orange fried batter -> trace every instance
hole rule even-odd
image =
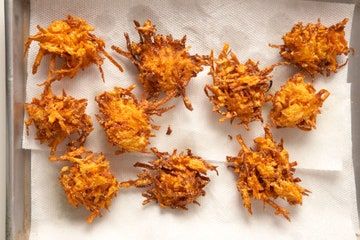
[[[319,19],[316,24],[310,23],[305,26],[300,22],[295,25],[290,32],[286,33],[283,37],[284,44],[279,46],[275,45],[270,45],[280,49],[280,55],[285,59],[303,69],[311,75],[313,76],[318,73],[323,74],[330,75],[331,72],[335,72],[340,68],[345,65],[347,61],[344,63],[339,65],[337,61],[337,56],[342,54],[347,55],[351,51],[345,38],[345,33],[344,29],[348,19],[346,18],[340,22],[329,27],[322,25]]]
[[[103,60],[102,54],[106,57],[117,67],[122,71],[123,71],[122,67],[105,51],[105,45],[104,41],[92,34],[95,29],[84,20],[78,17],[68,16],[66,19],[62,20],[53,21],[46,29],[39,26],[37,26],[39,33],[29,37],[25,44],[25,52],[27,52],[32,42],[35,41],[39,42],[39,50],[32,68],[32,73],[35,74],[42,60],[45,55],[50,55],[52,63],[55,63],[57,59],[61,59],[61,67],[58,69],[50,69],[49,79],[46,82],[50,82],[67,77],[73,78],[78,72],[78,71],[87,67],[91,64],[97,65],[104,80],[104,76],[102,68]]]
[[[129,187],[134,186],[142,188],[145,187],[149,187],[147,191],[142,194],[146,199],[142,204],[146,204],[152,201],[156,201],[161,207],[178,208],[187,210],[187,205],[193,203],[199,204],[196,199],[201,196],[205,195],[204,187],[207,185],[210,180],[206,175],[208,170],[216,171],[217,173],[216,167],[208,163],[201,158],[192,154],[190,150],[185,154],[183,153],[178,154],[175,149],[172,154],[158,152],[157,148],[152,148],[153,153],[156,155],[157,159],[148,163],[136,163],[134,167],[139,167],[144,168],[143,172],[138,175],[138,179],[133,181],[129,181],[121,183],[121,187]]]
[[[46,85],[40,99],[38,98],[33,98],[32,103],[25,103],[25,108],[28,114],[28,118],[25,122],[27,130],[27,134],[29,134],[28,129],[30,125],[34,124],[37,130],[36,135],[36,139],[43,143],[45,143],[51,148],[50,159],[54,156],[58,146],[61,143],[67,138],[71,138],[71,136],[76,134],[79,136],[77,140],[72,140],[67,144],[70,146],[82,146],[87,137],[93,129],[92,122],[90,116],[85,113],[87,103],[87,99],[76,99],[63,92],[62,96],[57,96],[53,94],[49,85]]]
[[[118,87],[116,87],[110,92],[105,92],[97,96],[96,99],[101,114],[97,115],[97,119],[104,129],[106,133],[109,142],[120,149],[120,152],[145,152],[149,142],[149,138],[155,136],[152,132],[153,129],[158,129],[158,127],[151,124],[151,115],[160,115],[173,107],[163,108],[158,108],[170,99],[169,97],[157,102],[149,102],[146,100],[138,101],[135,95],[131,91],[135,88],[135,84],[126,89]]]
[[[275,214],[283,216],[290,221],[288,210],[278,205],[274,200],[280,197],[292,205],[298,204],[302,204],[302,195],[306,195],[310,192],[297,184],[302,180],[294,177],[296,162],[289,162],[289,157],[288,152],[284,149],[282,139],[280,144],[276,144],[268,126],[265,127],[265,137],[259,137],[254,140],[255,144],[255,149],[248,149],[240,135],[236,137],[242,148],[237,157],[227,157],[228,162],[238,176],[237,185],[238,190],[241,194],[244,206],[252,215],[251,199],[255,199],[260,200],[269,205],[275,209]]]
[[[125,34],[127,45],[127,52],[116,46],[111,46],[115,51],[131,60],[139,71],[139,80],[143,87],[147,99],[156,98],[162,93],[176,97],[182,96],[186,107],[190,110],[193,110],[190,101],[186,95],[185,89],[191,78],[196,76],[198,72],[202,71],[202,65],[207,63],[207,56],[190,55],[188,51],[189,47],[185,47],[186,35],[180,40],[174,40],[171,35],[166,36],[164,35],[156,34],[156,29],[150,20],[147,20],[142,27],[137,21],[134,21],[136,28],[139,33],[140,39],[140,43],[131,42],[128,33]]]
[[[229,50],[229,45],[225,44],[218,58],[219,59],[214,59],[213,52],[211,52],[211,68],[210,73],[213,78],[213,84],[205,86],[205,93],[213,104],[213,111],[219,113],[223,116],[220,120],[221,122],[227,119],[233,120],[238,119],[240,124],[243,124],[246,129],[249,123],[256,120],[262,120],[261,109],[265,102],[271,99],[266,95],[271,85],[271,77],[269,75],[277,64],[273,65],[262,70],[258,69],[258,64],[249,59],[245,64],[240,63],[235,54]]]
[[[70,166],[64,166],[61,170],[59,180],[70,204],[75,207],[82,205],[91,213],[87,218],[87,223],[92,223],[95,218],[101,215],[101,210],[109,208],[112,200],[116,195],[119,189],[119,185],[117,180],[110,171],[110,167],[109,162],[102,153],[96,154],[82,147],[80,147],[61,156],[58,160],[67,161],[73,164]]]
[[[273,107],[270,113],[270,117],[273,124],[278,128],[285,127],[297,127],[303,130],[311,130],[312,128],[316,128],[316,115],[319,113],[323,103],[330,94],[327,90],[323,89],[316,93],[316,91],[312,85],[312,84],[304,82],[304,76],[300,74],[296,74],[286,82],[286,84],[281,87],[281,90],[276,93],[272,100],[273,104]]]

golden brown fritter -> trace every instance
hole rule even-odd
[[[160,128],[151,123],[151,115],[160,115],[173,107],[161,108],[159,107],[170,99],[169,97],[157,102],[150,102],[146,100],[138,101],[136,97],[132,92],[136,85],[133,85],[128,88],[115,87],[112,91],[103,93],[97,96],[96,100],[98,104],[100,113],[97,117],[98,121],[104,129],[108,139],[108,141],[119,148],[119,152],[145,152],[149,142],[149,138],[155,136],[152,132],[153,129],[157,129]]]
[[[76,99],[68,95],[63,91],[62,96],[57,96],[53,94],[49,85],[46,85],[40,98],[33,98],[32,103],[25,103],[25,108],[28,114],[28,118],[25,122],[27,130],[27,134],[30,134],[28,129],[30,125],[34,124],[37,130],[36,133],[36,139],[43,143],[47,144],[51,148],[50,159],[54,156],[58,146],[61,143],[67,138],[69,138],[68,146],[79,146],[83,145],[87,137],[93,129],[92,122],[90,116],[85,113],[87,103],[87,99]],[[78,134],[78,138],[74,140],[70,138]]]
[[[284,45],[270,45],[280,49],[280,55],[286,60],[294,64],[307,72],[314,77],[317,73],[329,75],[332,71],[334,73],[348,62],[339,65],[337,61],[337,56],[342,54],[347,55],[351,51],[345,38],[345,33],[344,28],[349,19],[345,18],[340,22],[329,27],[322,25],[319,19],[316,24],[310,23],[305,26],[300,22],[294,25],[291,31],[285,34],[282,39],[283,39]]]
[[[78,71],[87,67],[91,64],[97,65],[101,74],[103,80],[105,78],[102,69],[103,59],[102,55],[106,57],[118,68],[123,71],[122,67],[105,51],[105,45],[104,41],[92,34],[95,29],[84,20],[78,17],[68,16],[66,19],[53,21],[47,28],[37,26],[39,33],[29,37],[25,44],[25,52],[27,52],[30,46],[33,41],[39,42],[39,50],[33,65],[32,72],[35,75],[44,56],[49,54],[51,57],[51,61],[55,63],[59,58],[61,62],[61,67],[57,69],[49,70],[50,73],[47,82],[52,82],[67,77],[73,78],[78,72]]]
[[[138,175],[138,179],[120,183],[121,187],[129,187],[133,186],[141,188],[148,187],[148,189],[142,194],[146,199],[142,204],[146,204],[152,201],[156,201],[161,207],[178,208],[187,210],[187,205],[193,203],[199,204],[197,198],[205,195],[204,187],[207,185],[210,180],[206,175],[208,170],[216,171],[217,173],[216,167],[208,163],[201,158],[192,154],[190,150],[186,153],[177,154],[175,149],[172,154],[158,152],[157,148],[152,148],[153,153],[156,155],[157,159],[152,161],[149,163],[136,163],[134,167],[140,167],[144,169],[143,172]]]
[[[205,86],[205,93],[213,104],[213,111],[219,113],[223,116],[220,120],[221,122],[227,119],[233,120],[238,119],[240,124],[247,128],[249,123],[256,120],[262,120],[261,110],[266,101],[270,100],[270,98],[267,94],[267,92],[271,86],[271,77],[269,75],[277,64],[273,65],[262,70],[258,69],[258,64],[249,59],[245,64],[240,63],[238,59],[234,53],[230,51],[228,44],[225,44],[218,58],[214,60],[214,55],[211,51],[210,61],[211,59],[211,68],[210,73],[213,78],[213,83]]]
[[[275,209],[275,214],[283,216],[290,221],[288,210],[282,207],[274,201],[278,198],[284,199],[291,205],[302,204],[302,195],[306,195],[310,192],[303,188],[298,184],[301,180],[294,177],[296,162],[289,162],[289,153],[284,149],[282,139],[280,144],[276,144],[268,126],[265,127],[265,137],[259,137],[254,140],[255,144],[255,148],[249,149],[239,134],[237,137],[242,149],[236,157],[227,157],[227,160],[237,176],[238,176],[237,185],[238,190],[241,194],[244,206],[252,215],[251,200],[254,199],[261,200]]]
[[[270,117],[273,124],[278,128],[285,127],[297,127],[303,130],[311,130],[312,128],[316,128],[316,115],[319,113],[323,103],[330,94],[327,90],[323,89],[316,93],[316,91],[311,83],[305,83],[303,74],[296,74],[287,81],[275,95],[272,100],[273,107],[270,113]]]
[[[64,166],[61,170],[59,180],[70,204],[75,207],[83,206],[92,213],[87,218],[87,223],[92,223],[95,218],[101,215],[101,210],[109,208],[112,200],[116,195],[119,189],[119,185],[117,180],[110,171],[110,166],[109,162],[102,153],[96,154],[82,147],[81,147],[68,152],[57,159],[59,160],[71,162],[71,166]]]
[[[186,35],[180,40],[173,39],[171,35],[164,35],[156,34],[156,29],[150,20],[147,20],[142,27],[137,21],[134,21],[135,25],[140,37],[140,43],[131,42],[128,33],[125,34],[127,45],[127,52],[116,46],[111,46],[114,50],[132,61],[139,71],[139,80],[144,89],[145,95],[147,99],[156,98],[162,93],[176,97],[180,96],[183,97],[185,106],[190,110],[193,110],[190,101],[186,95],[185,89],[191,78],[196,76],[203,69],[202,66],[207,63],[208,56],[190,55],[188,51],[189,47],[185,47],[186,39]]]

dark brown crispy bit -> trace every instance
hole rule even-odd
[[[166,132],[166,135],[171,135],[172,131],[171,127],[169,126],[171,125],[169,125]]]

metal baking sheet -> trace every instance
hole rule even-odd
[[[31,226],[30,219],[30,151],[21,148],[21,140],[23,129],[23,106],[25,98],[26,67],[27,65],[24,56],[24,41],[29,32],[30,8],[30,0],[5,0],[6,58],[6,76],[7,106],[7,149],[6,153],[7,165],[7,180],[6,233],[6,239],[23,240],[29,239],[29,234]],[[349,63],[348,82],[352,83],[351,99],[352,123],[353,160],[354,164],[358,209],[360,209],[360,111],[360,94],[357,93],[360,88],[360,82],[358,78],[360,75],[360,58],[359,54],[360,44],[360,0],[336,1],[332,0],[331,2],[356,3],[355,8],[350,45],[357,50]]]

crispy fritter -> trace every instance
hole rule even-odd
[[[59,180],[63,188],[69,202],[72,206],[77,207],[81,205],[92,213],[87,218],[87,223],[92,223],[95,218],[101,215],[101,210],[109,208],[112,200],[116,195],[119,189],[119,184],[117,180],[110,171],[110,166],[109,162],[102,153],[96,154],[82,147],[81,147],[66,153],[66,154],[58,158],[58,160],[67,161],[73,164],[70,166],[64,166],[61,170]]]
[[[302,195],[308,195],[309,191],[305,189],[298,184],[301,180],[294,177],[296,162],[289,162],[289,153],[284,148],[282,139],[280,144],[276,144],[268,126],[265,127],[265,137],[259,137],[254,140],[255,144],[255,149],[249,149],[239,134],[237,138],[242,148],[237,157],[227,157],[227,160],[237,176],[238,176],[237,185],[238,190],[241,194],[244,206],[252,215],[251,200],[254,199],[261,200],[275,209],[275,214],[283,216],[290,221],[288,210],[278,205],[274,200],[280,197],[292,205],[298,204],[302,204]]]
[[[319,19],[316,24],[310,23],[305,26],[300,22],[294,25],[291,31],[285,34],[282,39],[283,39],[284,45],[270,45],[280,49],[280,55],[286,60],[294,64],[307,72],[313,76],[319,73],[328,76],[332,72],[334,73],[348,62],[341,64],[337,63],[337,56],[343,54],[347,56],[351,49],[348,47],[348,43],[345,38],[345,33],[344,28],[349,19],[345,18],[340,22],[329,27],[322,25]]]
[[[144,89],[145,95],[147,99],[156,98],[162,93],[176,97],[181,96],[186,107],[190,110],[193,110],[190,101],[186,95],[185,89],[191,78],[196,76],[203,68],[201,67],[207,63],[208,56],[190,55],[188,51],[189,47],[185,47],[186,39],[186,35],[180,40],[173,39],[171,35],[164,35],[156,34],[156,29],[150,20],[147,20],[142,27],[137,21],[134,21],[135,25],[140,37],[140,43],[131,42],[128,33],[125,34],[127,45],[127,52],[116,46],[111,46],[114,50],[132,61],[139,71],[139,80]]]
[[[311,130],[312,128],[316,128],[316,117],[320,110],[324,101],[326,100],[330,93],[327,90],[323,89],[316,93],[316,91],[311,83],[305,83],[303,74],[296,74],[287,81],[275,95],[272,100],[273,104],[273,107],[270,113],[270,117],[273,124],[278,128],[285,127],[297,127],[303,130]]]
[[[34,124],[37,130],[36,133],[36,139],[43,143],[47,144],[51,148],[50,159],[54,156],[58,146],[61,143],[67,138],[69,138],[68,146],[79,146],[83,145],[87,137],[93,129],[92,122],[90,116],[85,113],[87,103],[87,99],[76,99],[68,95],[63,91],[62,96],[57,96],[53,94],[49,85],[46,85],[40,98],[33,98],[32,103],[25,103],[25,108],[28,114],[28,118],[25,122],[27,130],[27,134],[29,134],[29,126]],[[78,135],[78,139],[70,140],[73,135]]]
[[[49,70],[50,74],[46,82],[52,82],[67,77],[73,78],[78,72],[78,71],[87,67],[91,64],[97,65],[100,71],[102,79],[104,80],[104,74],[102,69],[103,59],[102,54],[106,57],[121,71],[123,71],[122,67],[105,51],[105,42],[91,33],[95,29],[84,20],[78,17],[68,16],[66,19],[53,21],[47,28],[37,26],[39,33],[29,37],[25,44],[25,52],[27,52],[32,42],[35,41],[39,42],[39,50],[33,65],[32,72],[35,75],[44,56],[49,54],[51,57],[51,61],[55,63],[59,58],[61,62],[61,67],[57,69]]]
[[[150,102],[146,100],[138,101],[135,95],[131,91],[135,88],[135,84],[126,89],[118,87],[115,87],[111,92],[105,92],[97,96],[96,100],[98,104],[100,113],[97,117],[99,122],[105,131],[109,142],[118,147],[120,152],[145,152],[149,142],[149,138],[155,136],[152,132],[153,129],[157,129],[160,127],[151,124],[151,115],[156,115],[160,116],[163,113],[172,108],[173,107],[161,108],[159,107],[168,101],[170,97],[162,99],[161,101],[155,102]]]
[[[240,124],[247,128],[249,123],[256,120],[262,120],[261,107],[270,99],[267,92],[271,86],[271,76],[269,75],[278,64],[273,65],[262,70],[258,69],[258,64],[249,59],[245,64],[240,63],[240,62],[234,53],[230,51],[228,44],[225,44],[218,58],[219,59],[214,59],[214,55],[212,51],[210,56],[211,64],[211,68],[210,73],[213,78],[213,84],[205,86],[205,93],[213,104],[213,111],[219,113],[223,116],[220,120],[221,122],[227,119],[233,120],[238,119]]]
[[[172,154],[159,152],[156,148],[152,148],[153,153],[156,155],[157,159],[152,161],[149,163],[137,163],[133,166],[145,169],[138,175],[138,179],[120,183],[121,187],[129,187],[133,186],[141,188],[146,187],[150,187],[142,194],[146,199],[143,203],[144,205],[152,201],[158,202],[161,207],[178,208],[187,210],[187,205],[192,203],[199,204],[197,198],[205,195],[204,187],[207,185],[210,180],[206,175],[208,170],[215,171],[217,172],[216,167],[208,163],[201,158],[192,154],[189,149],[186,154],[184,153],[177,154],[175,149]]]

